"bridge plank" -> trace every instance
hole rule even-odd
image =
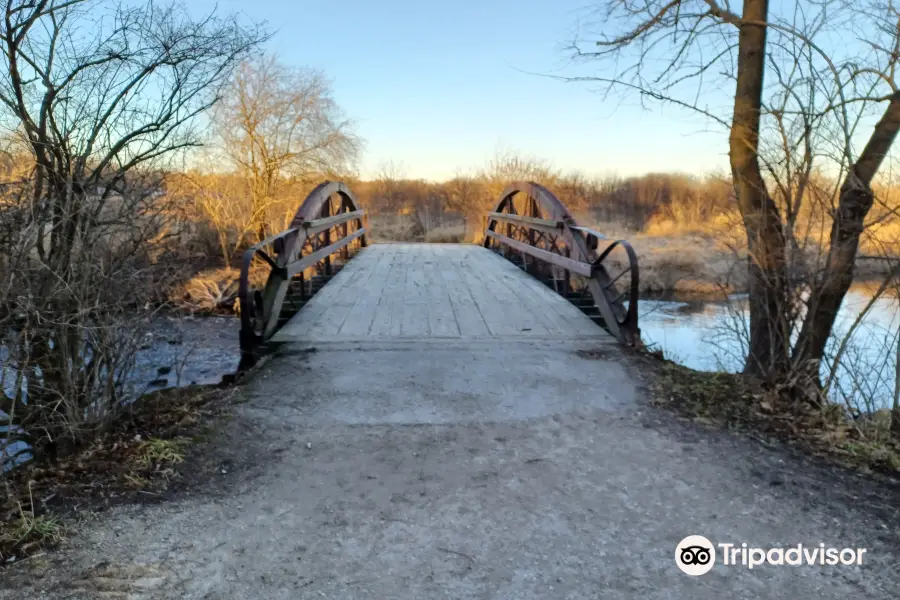
[[[501,257],[482,247],[464,244],[376,244],[363,250],[274,336],[275,341],[315,341],[417,339],[514,339],[567,338],[611,340],[610,336],[564,299]]]
[[[375,313],[370,331],[370,336],[379,337],[399,336],[402,319],[402,304],[398,304],[393,301],[397,290],[402,290],[406,278],[405,261],[405,252],[400,248],[390,248],[391,256],[390,268],[386,277],[384,287],[375,309]]]
[[[521,324],[518,320],[521,316],[513,305],[514,300],[507,297],[497,284],[497,264],[489,263],[496,257],[489,253],[478,253],[470,256],[461,273],[464,281],[469,289],[488,328],[493,336],[513,336],[528,332],[522,331],[530,328]],[[486,269],[492,270],[486,273]]]
[[[498,267],[504,271],[504,277],[498,279],[498,284],[503,283],[514,295],[517,301],[531,316],[537,331],[565,333],[576,333],[548,304],[547,297],[536,293],[531,284],[535,283],[541,285],[535,279],[508,261],[499,256],[494,255],[498,262]],[[558,299],[562,300],[561,296],[555,295]]]
[[[488,273],[480,270],[475,274],[482,282],[483,286],[493,292],[497,298],[497,304],[503,314],[502,324],[503,330],[507,332],[539,334],[549,334],[548,328],[544,326],[536,315],[527,296],[527,290],[523,295],[520,285],[514,285],[515,289],[507,284],[508,280],[512,275],[518,284],[524,274],[512,264],[498,256],[490,256],[493,262],[498,261],[490,272],[492,277],[487,277]]]
[[[518,300],[530,311],[546,330],[568,335],[577,335],[584,326],[583,319],[584,315],[561,296],[531,276],[521,277],[525,273],[516,266],[499,256],[495,256],[501,264],[502,269],[510,274],[500,280],[512,290],[516,292]]]
[[[367,269],[368,277],[358,277],[358,285],[344,292],[357,296],[357,300],[340,329],[339,334],[358,337],[368,335],[376,316],[379,301],[383,294],[391,270],[394,252],[389,251],[377,254],[377,260]]]
[[[461,260],[457,257],[453,257],[448,263],[446,268],[442,270],[441,274],[449,296],[451,308],[461,337],[486,337],[490,335],[490,331],[472,294],[459,271],[463,268]]]
[[[398,303],[403,305],[403,317],[400,328],[400,336],[405,337],[429,337],[430,330],[428,322],[428,301],[424,268],[428,265],[424,264],[424,256],[420,247],[414,246],[407,251],[409,260],[402,295]]]

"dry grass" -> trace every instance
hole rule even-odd
[[[64,457],[29,462],[5,475],[5,494],[0,494],[0,565],[14,555],[20,559],[34,553],[38,548],[58,542],[64,530],[64,521],[74,510],[85,511],[97,506],[105,507],[115,503],[162,496],[181,475],[193,443],[200,443],[217,417],[222,417],[230,391],[209,386],[193,386],[154,392],[145,396],[130,406],[130,410],[92,441]]]
[[[885,254],[889,256],[900,257],[900,218],[895,220],[878,223],[871,225],[865,233],[860,241],[860,253],[867,255],[881,255]]]
[[[169,465],[182,463],[184,459],[184,449],[187,444],[187,440],[177,439],[170,439],[150,438],[140,444],[135,453],[133,459],[136,464],[146,469],[155,467],[158,468],[162,465]]]
[[[627,239],[637,251],[640,266],[641,292],[647,294],[671,293],[710,296],[747,291],[746,268],[747,251],[743,227],[738,214],[719,214],[708,222],[677,221],[656,216],[650,219],[641,232],[629,232],[616,223],[601,223],[593,226],[613,239]],[[864,255],[900,257],[900,221],[890,221],[868,230],[861,241],[860,253]],[[890,261],[859,259],[855,274],[857,282],[880,281],[890,272]],[[622,268],[624,257],[611,257],[613,268]],[[808,253],[807,261],[813,265],[817,251],[814,247]]]
[[[382,215],[370,215],[369,239],[373,242],[416,242],[439,243],[460,243],[466,241],[469,233],[465,223],[458,220],[452,220],[448,223],[446,219],[424,232],[415,219],[410,215]]]
[[[0,530],[0,558],[5,562],[11,562],[20,557],[28,556],[35,548],[52,546],[62,541],[65,533],[65,527],[61,519],[53,515],[45,514],[36,516],[28,511],[20,510],[19,517]]]
[[[660,237],[677,238],[691,236],[705,236],[713,238],[720,238],[731,232],[736,224],[735,219],[740,218],[736,215],[720,214],[705,222],[687,221],[679,221],[663,218],[655,215],[648,221],[642,231],[644,235],[652,237]]]
[[[193,312],[216,313],[232,313],[238,311],[237,298],[240,271],[235,268],[222,268],[206,270],[198,273],[172,291],[169,297],[175,305]],[[261,261],[257,261],[250,272],[250,280],[251,286],[261,289],[265,284],[269,269]]]
[[[240,273],[235,269],[223,268],[199,273],[187,281],[173,293],[173,299],[180,305],[195,310],[208,311],[231,310],[236,298]]]
[[[714,296],[743,291],[746,285],[741,268],[741,258],[714,239],[707,236],[690,235],[669,237],[638,234],[628,239],[638,255],[640,271],[640,291],[644,294],[676,293],[690,295]],[[625,256],[620,252],[607,259],[611,270],[617,272],[625,268]]]
[[[761,441],[776,440],[800,445],[808,451],[868,471],[878,471],[894,475],[900,474],[900,428],[891,428],[892,416],[887,409],[856,420],[847,416],[838,405],[826,403],[820,408],[791,398],[777,390],[765,389],[760,383],[741,375],[699,372],[668,361],[660,363],[657,356],[647,355],[648,364],[657,374],[654,390],[654,402],[672,409],[683,416],[701,424],[722,426],[746,431]]]
[[[370,215],[369,220],[369,240],[376,243],[381,242],[415,242],[422,241],[422,237],[417,234],[414,220],[409,215]]]
[[[467,233],[466,225],[461,225],[443,226],[427,231],[424,237],[424,241],[428,243],[461,243],[466,239]]]

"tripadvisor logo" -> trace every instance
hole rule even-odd
[[[750,569],[766,564],[780,566],[793,566],[808,565],[812,566],[861,565],[866,548],[844,548],[826,547],[824,543],[812,546],[797,545],[788,547],[773,547],[767,549],[749,546],[745,543],[740,544],[724,543],[714,544],[706,537],[692,534],[680,541],[675,550],[675,561],[680,570],[689,575],[694,576],[702,575],[710,571],[716,563],[718,547],[720,553],[721,564],[725,566],[741,566]]]
[[[678,567],[685,573],[692,576],[703,575],[712,569],[715,564],[716,552],[714,545],[709,539],[698,535],[691,535],[680,541],[675,550],[675,561]]]

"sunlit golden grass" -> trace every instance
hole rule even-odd
[[[596,229],[616,231],[611,237],[628,239],[639,255],[641,291],[645,293],[671,292],[708,295],[746,291],[745,262],[748,255],[745,235],[740,215],[735,211],[728,213],[721,213],[703,222],[687,220],[680,221],[669,216],[653,216],[640,231],[624,236],[610,223],[597,224]],[[900,257],[900,217],[881,221],[869,227],[860,240],[860,254],[865,257]],[[827,220],[806,215],[798,220],[797,231],[806,238],[800,242],[805,249],[805,260],[811,265],[815,263],[817,254],[823,257],[826,252],[831,226]],[[881,281],[888,272],[892,263],[861,258],[857,266],[856,276],[859,281]]]
[[[419,241],[416,234],[413,219],[407,215],[371,215],[369,218],[369,227],[368,236],[370,241],[375,242],[408,242]]]
[[[880,255],[885,254],[891,256],[900,256],[900,216],[894,219],[872,224],[864,234],[860,241],[860,249],[861,253],[869,255]]]
[[[708,236],[686,235],[667,237],[637,234],[629,240],[638,255],[640,274],[640,289],[642,293],[652,294],[673,292],[708,296],[743,291],[744,285],[741,270],[735,267],[740,260],[740,255],[722,247],[716,240]],[[617,272],[625,267],[625,255],[620,253],[607,260],[610,269]]]
[[[423,240],[428,243],[459,243],[465,241],[467,234],[467,227],[463,224],[458,225],[442,226],[426,232]]]
[[[678,220],[655,215],[647,223],[642,230],[642,235],[657,237],[709,236],[713,237],[720,236],[733,229],[735,215],[719,214],[705,221],[687,220]]]
[[[214,312],[226,312],[237,311],[238,307],[236,303],[240,273],[239,269],[225,267],[203,270],[173,289],[170,293],[170,298],[175,305],[192,310]],[[250,285],[262,290],[268,276],[268,269],[261,260],[252,264],[249,275]]]

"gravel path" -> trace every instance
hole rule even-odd
[[[697,429],[648,404],[642,376],[608,344],[587,341],[582,348],[533,340],[473,342],[318,343],[315,353],[300,345],[286,346],[241,390],[242,400],[223,432],[191,469],[198,483],[174,502],[119,508],[86,521],[59,551],[8,569],[0,586],[0,599],[44,598],[237,599],[358,598],[384,599],[709,598],[894,598],[900,586],[900,520],[890,488],[724,432]],[[762,566],[752,569],[717,564],[710,573],[695,578],[680,572],[674,561],[676,544],[688,534],[702,534],[714,542],[764,547],[805,545],[867,548],[862,566]]]

